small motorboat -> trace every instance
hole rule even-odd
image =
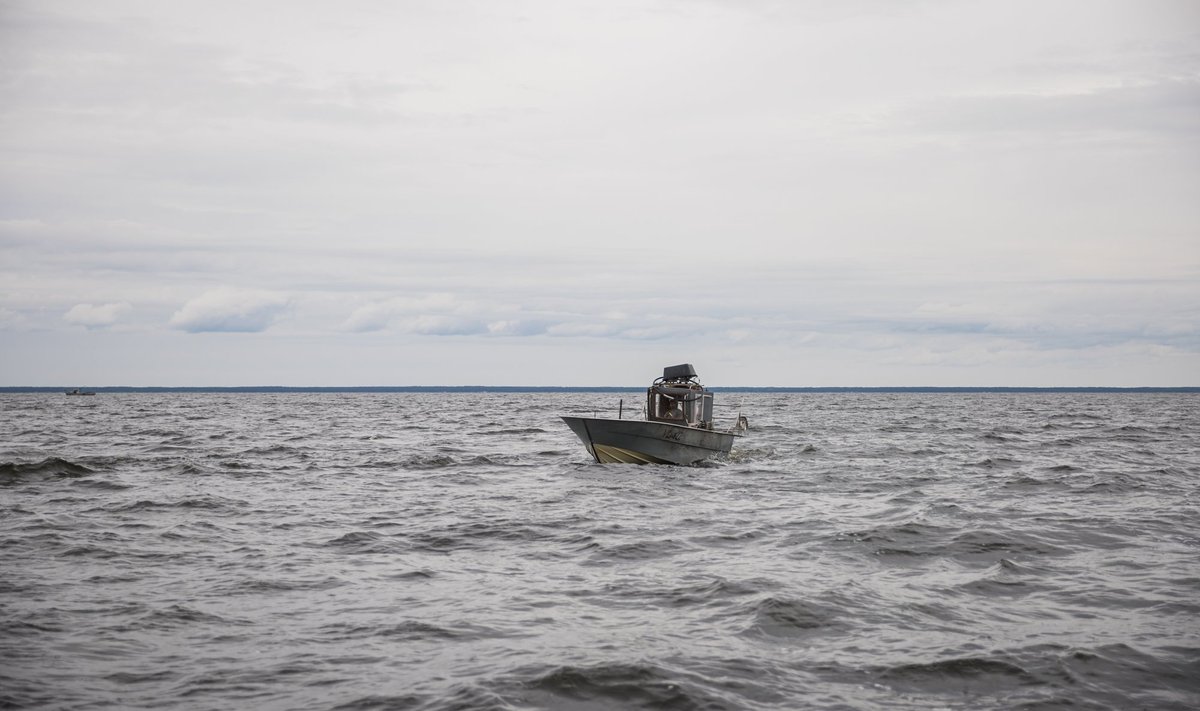
[[[65,394],[69,396],[94,396],[95,392],[86,391],[82,391],[76,388],[71,390],[66,391]]]
[[[728,454],[736,437],[747,430],[747,419],[739,414],[733,427],[727,431],[715,430],[713,422],[713,393],[697,382],[697,373],[690,363],[664,368],[663,376],[655,380],[647,390],[644,420],[617,418],[562,416],[564,421],[580,439],[598,463],[648,463],[690,465],[700,461]]]

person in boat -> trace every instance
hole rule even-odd
[[[662,413],[663,419],[680,420],[684,417],[678,400],[669,396],[663,396],[666,402],[666,406]]]

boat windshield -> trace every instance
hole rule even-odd
[[[694,383],[684,385],[656,385],[651,387],[648,392],[647,412],[651,420],[670,422],[695,427],[711,427],[713,395]]]

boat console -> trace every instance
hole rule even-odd
[[[697,374],[691,363],[665,367],[663,376],[655,380],[647,391],[647,420],[672,423],[691,427],[705,429],[712,429],[713,412],[713,394],[701,385],[697,380]]]

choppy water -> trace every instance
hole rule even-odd
[[[573,409],[610,411],[620,395],[319,394],[104,394],[93,397],[0,395],[0,708],[361,709],[887,709],[966,708],[1191,709],[1200,705],[1200,396],[1183,394],[875,394],[722,396],[743,401],[752,429],[727,462],[694,468],[596,465],[555,414]]]

